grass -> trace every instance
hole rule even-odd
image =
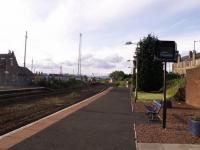
[[[168,81],[167,86],[167,96],[166,94],[167,99],[173,97],[176,93],[180,87],[184,87],[185,83],[185,79],[183,78],[179,78],[181,79],[176,79]],[[154,93],[148,92],[138,91],[138,101],[140,101],[144,102],[149,101],[149,102],[153,100],[158,99],[162,100],[163,98],[163,93]]]
[[[163,93],[152,93],[140,91],[138,91],[138,100],[141,101],[151,101],[157,99],[161,100],[160,99],[162,100],[163,98]]]

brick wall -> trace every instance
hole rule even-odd
[[[186,103],[193,106],[198,107],[200,108],[200,67],[195,68],[186,70]]]

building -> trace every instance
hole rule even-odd
[[[17,62],[14,52],[9,51],[8,54],[0,54],[0,84],[5,86],[6,85],[13,85],[11,86],[17,85],[15,86],[27,85],[31,84],[33,78],[33,74],[28,68],[24,67],[20,67]]]
[[[173,73],[177,73],[181,75],[186,75],[186,70],[189,69],[195,68],[199,66],[200,66],[200,53],[196,53],[196,51],[191,51],[190,50],[189,55],[183,57],[182,58],[180,54],[178,57],[178,59],[177,63],[172,64],[172,71]]]

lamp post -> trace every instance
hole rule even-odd
[[[129,42],[124,43],[127,45],[133,45],[131,44],[137,45],[136,50],[135,52],[136,56],[134,56],[135,61],[135,65],[136,71],[135,72],[136,76],[135,85],[135,103],[138,97],[138,91],[137,93],[138,89],[138,52],[139,44],[138,43],[129,41]]]
[[[135,73],[136,75],[135,84],[135,103],[138,97],[138,60],[137,53],[135,57],[134,55],[136,67]]]
[[[196,40],[198,41],[194,41],[194,50],[196,50],[195,44],[197,43],[195,42],[200,42],[200,40]]]
[[[135,60],[126,60],[129,62],[131,62],[132,61],[133,65],[133,67],[127,67],[132,69],[132,83],[131,81],[132,85],[131,92],[132,93],[134,92],[134,81],[135,67],[135,62],[134,64]],[[132,94],[131,94],[131,95],[132,95]]]

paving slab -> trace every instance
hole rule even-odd
[[[169,144],[153,143],[138,143],[138,150],[200,150],[200,145],[196,144]]]
[[[19,143],[10,147],[10,150],[74,150],[135,150],[136,148],[134,137],[134,130],[133,125],[134,121],[133,114],[131,111],[131,107],[129,94],[129,90],[125,88],[115,88],[108,93],[108,94],[101,97],[91,103],[63,118],[55,123],[48,126],[43,129],[39,132],[31,136],[24,139]],[[35,127],[36,130],[39,127]]]

